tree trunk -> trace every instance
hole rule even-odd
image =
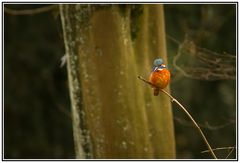
[[[60,5],[60,9],[64,36],[65,46],[68,59],[67,65],[68,69],[69,84],[72,107],[73,127],[76,156],[78,158],[96,158],[100,159],[117,158],[175,158],[175,145],[172,113],[170,101],[165,95],[161,94],[157,97],[153,96],[152,88],[138,80],[137,75],[149,76],[152,67],[152,63],[155,58],[160,57],[167,61],[166,50],[164,22],[164,14],[162,5],[89,5],[79,4],[77,5]]]

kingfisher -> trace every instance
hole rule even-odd
[[[153,88],[154,92],[154,96],[158,96],[160,89],[164,89],[168,84],[170,80],[170,72],[167,68],[165,64],[163,64],[163,60],[160,58],[156,59],[155,59],[153,63],[154,66],[149,78],[149,82],[150,82],[154,85]]]

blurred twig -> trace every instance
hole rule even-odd
[[[224,52],[223,54],[217,53],[208,49],[200,47],[199,47],[192,41],[186,36],[184,40],[181,42],[177,40],[173,37],[169,35],[167,35],[168,40],[169,39],[173,42],[178,45],[178,49],[176,54],[173,59],[173,66],[182,74],[186,77],[195,79],[204,80],[235,80],[236,76],[236,56],[234,55],[228,54]],[[180,60],[180,57],[184,54],[189,55],[188,61],[192,57],[196,63],[191,61],[191,65],[185,66],[181,66],[176,63]]]
[[[198,130],[203,139],[207,146],[210,152],[214,159],[218,159],[217,158],[209,143],[201,129],[195,121],[191,115],[181,103],[179,102],[171,95],[166,91],[163,89],[161,89],[162,92],[168,96],[171,100],[171,101],[176,103],[187,115],[191,120],[195,126]],[[150,82],[146,80],[140,76],[138,76],[139,79],[148,84],[154,87],[158,87],[156,86]]]
[[[58,5],[54,4],[56,5],[51,5],[38,8],[34,9],[29,9],[21,10],[11,9],[4,6],[4,12],[8,13],[6,14],[15,15],[31,15],[38,14],[50,11],[58,7]]]
[[[228,150],[236,148],[234,147],[220,147],[218,148],[211,149],[214,151],[219,150]],[[209,152],[209,150],[205,150],[200,153],[205,153]]]
[[[232,148],[230,152],[228,154],[225,159],[227,159],[231,154],[233,152],[235,148]]]
[[[226,159],[230,156],[233,151],[234,151],[235,147],[221,147],[212,149],[213,151],[222,150],[230,150],[230,152],[228,154],[225,159]],[[204,153],[211,152],[209,150],[205,150],[200,153]]]
[[[224,124],[214,126],[209,124],[208,122],[205,122],[205,124],[197,124],[202,128],[204,128],[210,130],[218,130],[230,125],[235,123],[235,121],[230,119],[229,122],[228,122]],[[193,126],[193,124],[185,120],[181,119],[177,117],[174,117],[174,121],[175,120],[182,125],[187,126]]]

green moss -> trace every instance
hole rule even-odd
[[[77,158],[84,158],[92,156],[94,158],[175,158],[174,137],[170,101],[168,97],[159,97],[160,100],[152,96],[151,89],[143,86],[141,82],[137,79],[137,75],[142,72],[136,61],[138,57],[142,66],[152,61],[151,56],[146,54],[152,54],[145,46],[150,44],[149,40],[144,37],[137,39],[136,43],[141,50],[136,53],[132,43],[131,38],[136,39],[140,31],[144,36],[148,36],[148,21],[141,22],[143,11],[143,5],[114,5],[110,8],[100,7],[100,11],[92,6],[84,5],[86,6],[78,6],[78,12],[75,12],[75,25],[73,20],[69,21],[69,13],[74,14],[69,6],[66,12],[62,13],[62,18],[67,17],[63,24],[65,33],[67,54],[72,57],[68,60],[69,73],[69,78],[72,71],[79,75],[79,80],[70,79],[70,86],[71,98],[73,106],[80,103],[75,102],[83,101],[83,112],[77,112],[77,106],[73,107],[73,119],[74,135],[76,147]],[[163,25],[158,22],[164,16],[158,12],[153,12],[150,17],[155,18],[150,21],[156,21],[156,28],[163,32]],[[82,62],[77,67],[69,61],[76,58]],[[155,54],[166,54],[164,49],[155,48]],[[78,98],[73,91],[81,89],[82,96]],[[78,125],[85,119],[86,125],[84,126]],[[145,96],[150,96],[151,101],[145,101]],[[155,10],[162,10],[161,6],[153,8]],[[81,23],[90,23],[91,28]],[[164,41],[162,38],[159,45],[163,45]],[[90,17],[90,20],[85,21],[86,17]],[[81,42],[74,41],[80,38]],[[80,35],[75,35],[75,30]],[[138,52],[143,54],[141,58]],[[85,147],[89,145],[89,150]],[[162,106],[160,110],[158,106]],[[101,55],[98,54],[101,50]],[[79,84],[79,89],[76,85]],[[83,132],[87,130],[90,132]],[[97,52],[96,47],[99,49]]]

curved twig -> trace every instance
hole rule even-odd
[[[236,148],[234,147],[220,147],[218,148],[214,148],[213,151],[222,150],[230,150]],[[205,153],[209,152],[209,150],[205,150],[200,153]]]
[[[227,159],[231,154],[233,152],[235,148],[232,148],[230,152],[228,154],[225,159]]]
[[[208,142],[208,141],[205,136],[201,129],[191,115],[181,103],[179,102],[171,95],[166,91],[163,89],[160,90],[169,97],[170,97],[171,101],[176,103],[187,115],[190,118],[194,125],[198,130],[200,134],[207,146],[210,152],[214,159],[218,159],[217,158],[213,150]],[[154,87],[156,87],[155,85],[141,77],[142,76],[138,76],[139,79],[150,85]]]
[[[34,9],[33,9],[17,10],[8,8],[4,6],[4,12],[8,13],[6,14],[15,15],[32,15],[41,13],[46,12],[47,12],[54,9],[58,7],[58,5],[50,5],[48,6],[42,7]]]

